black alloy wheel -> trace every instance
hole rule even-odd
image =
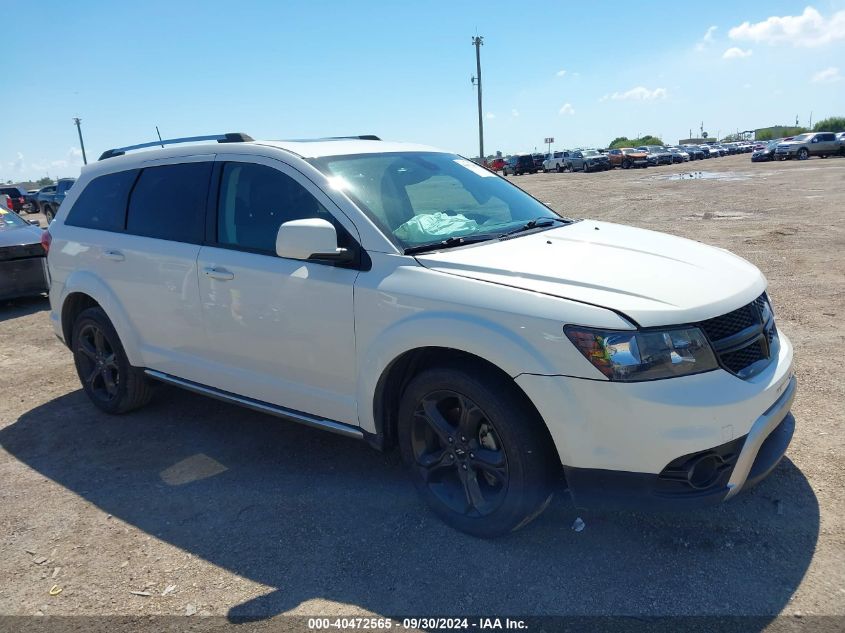
[[[449,509],[464,516],[479,517],[490,514],[500,507],[508,488],[509,478],[507,457],[494,427],[480,407],[468,397],[454,391],[440,390],[429,394],[421,400],[415,412],[411,432],[412,449],[417,469],[430,492]]]
[[[77,334],[76,345],[79,372],[81,381],[90,395],[105,404],[112,403],[118,394],[121,377],[115,352],[101,327],[95,323],[89,322],[84,325]]]

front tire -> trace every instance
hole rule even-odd
[[[554,480],[559,471],[559,463],[550,438],[542,421],[510,379],[495,372],[464,364],[449,368],[431,368],[417,375],[408,385],[400,402],[398,436],[402,455],[417,489],[435,513],[451,527],[478,537],[489,538],[503,535],[521,528],[542,512],[551,500]]]
[[[809,157],[809,152],[806,148],[802,148],[798,151],[797,158],[800,160],[807,160]]]
[[[55,214],[50,204],[45,204],[43,208],[43,212],[47,220],[48,224],[55,218]]]
[[[76,370],[86,394],[95,405],[106,413],[119,414],[139,408],[148,402],[152,394],[150,382],[141,369],[131,366],[116,331],[104,311],[99,306],[84,310],[77,318],[73,326],[72,346]]]

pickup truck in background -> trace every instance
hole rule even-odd
[[[841,145],[835,134],[828,132],[819,132],[817,133],[806,133],[796,136],[792,139],[779,143],[775,151],[775,157],[780,160],[796,158],[803,161],[815,155],[823,158],[841,153]]]
[[[39,191],[36,197],[36,202],[39,210],[43,212],[48,222],[52,222],[57,212],[69,189],[73,186],[75,179],[69,178],[58,179],[57,185],[46,187]]]
[[[543,163],[543,171],[546,172],[553,171],[562,172],[566,170],[570,152],[566,151],[556,151],[551,154],[548,154]]]

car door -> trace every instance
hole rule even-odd
[[[575,171],[580,170],[584,167],[584,163],[583,154],[579,151],[575,151],[571,156],[571,170]]]
[[[824,155],[828,155],[837,153],[838,147],[835,134],[831,133],[825,133],[820,135],[822,137],[820,143],[822,147],[822,152]]]
[[[137,336],[144,366],[192,380],[204,340],[198,291],[196,261],[204,235],[207,198],[214,154],[151,161],[144,164],[141,170],[134,170],[123,230],[103,234],[97,243],[95,253],[102,276],[110,286],[130,323],[132,332]]]
[[[333,264],[279,258],[274,251],[278,228],[284,221],[320,217],[335,224],[341,247],[357,240],[356,228],[318,187],[287,164],[270,158],[237,155],[217,164],[215,177],[219,190],[206,237],[207,243],[199,252],[199,286],[205,335],[205,361],[199,383],[291,410],[357,426],[355,340],[353,295],[358,269]]]

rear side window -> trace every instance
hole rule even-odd
[[[203,241],[206,205],[210,178],[213,162],[194,162],[146,168],[141,173],[133,190],[129,203],[127,222],[127,231],[132,234],[166,240],[198,244]]]
[[[66,225],[109,231],[123,231],[125,222],[126,210],[129,193],[138,174],[138,170],[130,170],[104,175],[93,179],[84,189],[72,207],[65,222]]]
[[[337,223],[324,206],[300,184],[280,171],[264,165],[232,162],[224,165],[220,187],[217,238],[219,244],[237,248],[274,254],[277,234],[280,225],[285,222],[302,219],[321,218],[333,223],[339,229]]]

